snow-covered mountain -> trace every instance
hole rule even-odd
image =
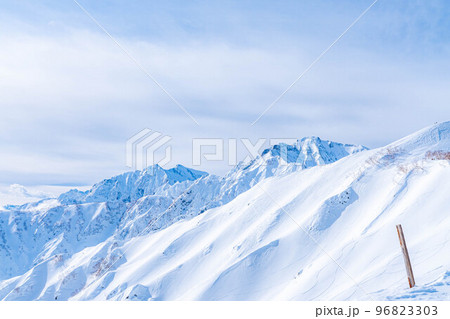
[[[181,219],[191,218],[200,214],[213,207],[221,206],[266,177],[324,163],[363,149],[363,147],[322,141],[316,137],[300,141],[295,145],[277,145],[249,163],[241,163],[224,178],[212,175],[178,165],[174,168],[166,170],[156,165],[145,170],[128,172],[99,182],[87,191],[71,190],[60,195],[57,199],[50,199],[20,206],[12,206],[0,214],[0,229],[3,239],[0,243],[0,257],[7,262],[0,263],[0,279],[8,278],[22,273],[52,255],[58,254],[68,257],[85,248],[104,241],[112,236],[118,240],[122,240],[164,228]],[[287,150],[284,155],[274,151],[281,148]],[[294,162],[298,156],[302,161],[300,165]],[[327,145],[334,145],[332,151]],[[299,157],[300,153],[307,155]],[[304,163],[306,158],[308,165]]]
[[[243,300],[384,299],[407,298],[441,299],[450,297],[450,237],[450,122],[445,122],[425,129],[382,148],[368,151],[365,147],[323,141],[318,138],[305,138],[292,145],[277,145],[265,150],[257,159],[239,164],[223,178],[179,166],[167,171],[157,166],[142,171],[130,172],[102,181],[86,192],[71,191],[59,197],[21,206],[11,206],[0,212],[0,299],[7,300],[180,300]],[[395,227],[398,222],[402,224],[406,235],[418,287],[411,290],[407,289],[404,267]]]
[[[294,145],[278,144],[264,150],[261,155],[249,162],[241,162],[233,169],[228,173],[224,180],[224,184],[221,188],[221,204],[226,203],[241,193],[248,190],[256,184],[264,179],[275,175],[279,176],[320,165],[330,164],[346,156],[368,149],[364,146],[348,144],[344,144],[328,141],[324,141],[317,137],[308,137],[297,141]]]

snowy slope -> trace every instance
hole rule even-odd
[[[224,179],[201,174],[174,180],[164,177],[156,188],[144,188],[142,197],[132,195],[141,193],[136,177],[120,182],[121,188],[129,190],[126,196],[108,183],[109,191],[99,191],[99,186],[84,194],[72,194],[78,203],[56,201],[48,201],[0,212],[0,252],[12,255],[8,266],[17,269],[9,270],[4,267],[0,283],[0,300],[83,300],[87,299],[138,300],[261,300],[434,299],[448,299],[450,295],[450,160],[450,121],[425,129],[382,148],[360,152],[363,148],[346,146],[338,149],[348,152],[306,152],[310,158],[295,156],[296,166],[282,165],[276,148],[263,152],[261,157],[279,158],[275,166],[251,163],[239,166]],[[399,222],[403,225],[418,285],[415,289],[408,290],[404,267],[395,227]],[[287,150],[300,155],[305,147],[298,144]],[[41,239],[35,247],[30,248],[22,242],[33,241],[35,236]],[[230,200],[224,189],[237,189]],[[264,172],[260,175],[247,175],[246,170]],[[27,221],[31,215],[36,225],[32,229]],[[168,215],[172,216],[156,227],[152,228]],[[206,202],[212,198],[214,203],[210,208]],[[152,229],[141,232],[150,224]],[[311,149],[321,144],[315,141]],[[43,235],[53,235],[46,240]]]

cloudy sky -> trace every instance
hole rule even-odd
[[[73,1],[1,1],[0,20],[0,183],[31,185],[86,185],[130,169],[125,166],[125,144],[127,139],[146,127],[172,136],[173,164],[180,163],[191,166],[191,138],[249,138],[255,142],[259,138],[298,138],[312,135],[341,142],[363,144],[369,147],[381,146],[431,124],[450,119],[450,2],[443,0],[379,0],[327,53],[255,125],[251,124],[374,0],[249,1],[78,1],[132,57],[127,56],[105,32]],[[164,87],[197,121],[199,126],[144,73],[132,59],[136,61]],[[222,162],[205,164],[202,168],[220,174],[230,169]]]

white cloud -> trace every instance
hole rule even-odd
[[[0,40],[5,50],[0,51],[0,97],[1,101],[0,134],[1,157],[0,170],[4,183],[89,183],[124,170],[125,140],[146,126],[174,137],[174,163],[190,164],[191,137],[300,137],[306,135],[318,135],[326,138],[375,146],[381,145],[434,122],[449,119],[450,111],[444,101],[448,101],[450,93],[443,86],[448,82],[449,66],[444,60],[415,63],[399,61],[365,49],[345,46],[345,42],[339,44],[326,56],[253,127],[249,125],[306,67],[321,51],[309,50],[308,43],[296,48],[290,47],[278,48],[238,47],[223,43],[186,42],[182,45],[155,43],[129,39],[118,39],[131,53],[201,123],[199,128],[129,59],[102,33],[74,30],[63,35],[49,36],[14,33],[1,35]],[[229,168],[211,163],[203,168],[222,173]]]

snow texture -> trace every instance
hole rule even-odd
[[[158,166],[105,179],[87,191],[71,190],[53,199],[43,199],[29,204],[4,206],[0,213],[0,300],[448,300],[450,294],[450,121],[431,126],[382,148],[370,150],[364,147],[324,141],[316,137],[303,138],[292,145],[278,144],[266,150],[254,160],[240,163],[223,178],[180,166],[166,170]],[[416,288],[408,289],[403,261],[395,227],[396,223],[403,225],[417,284]]]

